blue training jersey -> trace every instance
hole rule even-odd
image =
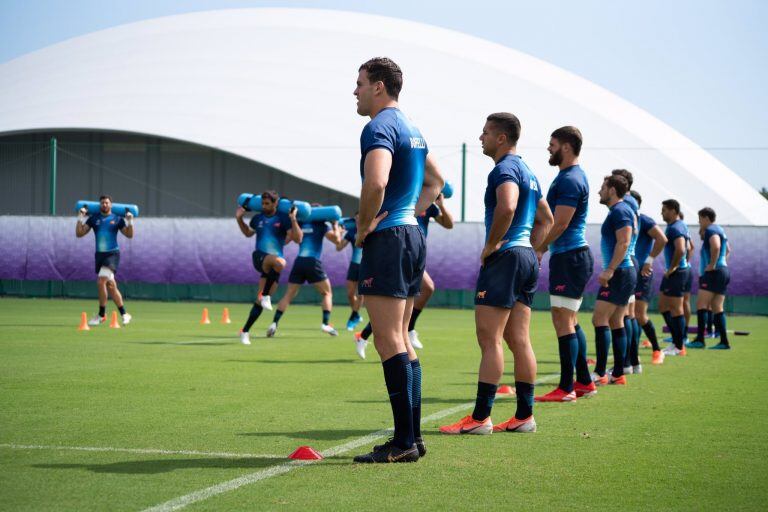
[[[91,216],[87,219],[86,224],[93,229],[96,243],[96,252],[114,252],[119,251],[119,246],[117,240],[118,231],[126,226],[124,218],[112,213],[105,215],[100,213]]]
[[[427,238],[430,219],[435,218],[439,216],[441,212],[438,206],[433,203],[421,214],[416,218],[419,227],[423,233],[425,238]]]
[[[349,228],[344,235],[344,239],[351,243],[352,250],[351,263],[361,264],[362,255],[363,249],[355,245],[357,232],[357,227]]]
[[[664,248],[665,264],[665,270],[669,270],[672,259],[675,252],[675,240],[681,237],[685,239],[686,243],[686,247],[677,268],[683,269],[689,268],[689,263],[687,257],[687,241],[690,237],[687,225],[683,221],[679,219],[668,225],[665,232],[668,240]]]
[[[656,222],[650,217],[644,214],[640,214],[638,218],[638,234],[635,249],[635,256],[640,266],[642,266],[652,250],[654,242],[654,239],[649,235],[649,231],[656,226]]]
[[[722,227],[716,224],[711,224],[704,232],[703,240],[700,252],[700,256],[699,269],[700,275],[704,274],[706,268],[712,260],[710,241],[712,237],[720,237],[720,250],[716,258],[715,268],[727,267],[726,256],[728,239]]]
[[[607,216],[601,228],[601,244],[602,266],[603,270],[607,269],[614,254],[615,247],[617,243],[616,231],[628,226],[632,228],[633,235],[636,230],[636,217],[631,207],[623,201],[619,201],[610,208]],[[628,249],[618,267],[633,267]]]
[[[485,220],[486,242],[493,222],[494,211],[497,205],[496,189],[507,181],[517,184],[519,191],[517,206],[510,226],[502,239],[507,241],[498,250],[502,251],[515,246],[531,247],[530,237],[534,222],[538,203],[542,196],[537,178],[519,155],[507,154],[500,160],[489,174],[484,200],[485,208]]]
[[[376,231],[402,225],[416,225],[415,206],[423,185],[426,155],[428,151],[426,143],[420,132],[405,116],[398,108],[388,107],[378,113],[363,129],[360,140],[361,150],[360,173],[364,182],[364,167],[365,159],[369,151],[378,148],[386,149],[392,153],[392,164],[382,206],[377,215],[385,211],[389,214],[377,226]]]
[[[577,164],[560,171],[551,184],[546,198],[553,214],[553,216],[557,205],[562,205],[576,208],[574,214],[566,230],[550,246],[551,254],[556,254],[584,247],[588,245],[585,234],[588,209],[589,187],[585,172]]]
[[[300,225],[303,233],[303,237],[300,246],[298,257],[309,257],[320,260],[322,254],[323,242],[325,235],[330,229],[328,223],[324,221],[306,222]]]
[[[633,211],[635,215],[636,221],[636,226],[639,226],[639,206],[636,200],[631,194],[627,193],[623,198],[623,201],[629,205]],[[628,252],[631,257],[636,255],[636,245],[638,237],[638,230],[636,229],[633,233],[630,243],[629,247]]]
[[[256,233],[256,238],[255,247],[257,251],[282,257],[287,232],[291,229],[291,221],[287,214],[276,213],[271,216],[267,216],[262,213],[251,218],[249,225]]]

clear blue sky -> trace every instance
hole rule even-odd
[[[403,18],[449,28],[498,42],[552,63],[584,77],[608,89],[650,112],[704,147],[756,187],[768,186],[768,174],[763,163],[768,159],[768,35],[768,0],[648,0],[641,2],[622,0],[476,1],[468,2],[396,0],[376,1],[323,0],[311,1],[183,0],[131,0],[120,2],[88,0],[0,0],[0,63],[63,40],[116,25],[160,16],[211,9],[250,7],[314,7],[364,12]]]

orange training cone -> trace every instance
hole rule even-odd
[[[507,385],[500,385],[497,389],[496,395],[514,395],[515,391],[511,386]]]
[[[290,459],[303,460],[322,460],[323,456],[311,447],[307,446],[299,446],[289,457]]]
[[[109,327],[117,329],[121,328],[121,327],[118,322],[118,318],[117,313],[118,312],[114,311],[112,313]]]
[[[78,328],[79,331],[89,331],[90,329],[89,325],[88,324],[87,316],[86,312],[81,312],[81,317],[80,324]]]
[[[223,308],[223,309],[221,321],[222,324],[231,324],[231,321],[228,308],[227,307]]]
[[[208,308],[203,308],[202,318],[201,319],[200,323],[203,324],[211,324],[209,316]]]

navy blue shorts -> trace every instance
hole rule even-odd
[[[588,246],[551,255],[549,262],[549,294],[577,299],[582,297],[585,288],[593,273],[594,261],[592,254]]]
[[[116,273],[118,269],[120,260],[120,251],[114,251],[112,252],[95,252],[95,272],[98,274],[101,268],[102,267],[106,267],[112,270],[113,273]]]
[[[689,268],[688,271],[688,277],[685,283],[685,286],[683,290],[684,294],[689,293],[691,293],[693,282],[693,272],[691,268]]]
[[[400,225],[373,232],[366,237],[363,244],[363,254],[359,270],[358,294],[363,295],[376,295],[400,298],[414,297],[419,294],[421,283],[426,261],[426,245],[424,236],[418,225]]]
[[[637,283],[635,289],[635,299],[646,302],[650,302],[652,294],[652,285],[654,276],[653,272],[647,277],[643,276],[640,272],[641,269],[637,270]]]
[[[675,272],[668,277],[663,277],[660,288],[661,293],[669,297],[682,297],[684,294],[690,278],[690,268],[680,269],[678,268]]]
[[[257,250],[252,253],[252,260],[254,268],[259,272],[262,278],[266,278],[267,274],[264,272],[263,267],[264,260],[269,254]]]
[[[704,275],[699,277],[699,287],[701,290],[708,291],[715,294],[725,294],[730,280],[730,272],[728,267],[720,267],[713,270],[705,272]]]
[[[319,259],[310,257],[297,257],[290,272],[288,282],[294,284],[302,284],[305,282],[312,284],[326,280],[327,276],[322,267],[322,263]]]
[[[346,278],[348,281],[359,282],[360,265],[361,264],[357,263],[351,262],[349,266]]]
[[[516,246],[502,251],[497,251],[489,256],[480,270],[477,281],[475,296],[475,305],[511,308],[518,302],[531,307],[537,286],[539,267],[537,258],[533,249],[529,247]]]
[[[613,276],[609,281],[607,287],[601,287],[598,292],[597,300],[605,301],[620,306],[627,305],[630,297],[634,294],[637,280],[637,274],[634,266],[630,267],[620,267],[616,269]]]

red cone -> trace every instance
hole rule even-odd
[[[514,395],[515,391],[511,386],[507,385],[500,385],[497,389],[496,395]]]
[[[309,446],[299,446],[289,457],[290,459],[303,460],[322,460],[323,456],[315,450]]]

